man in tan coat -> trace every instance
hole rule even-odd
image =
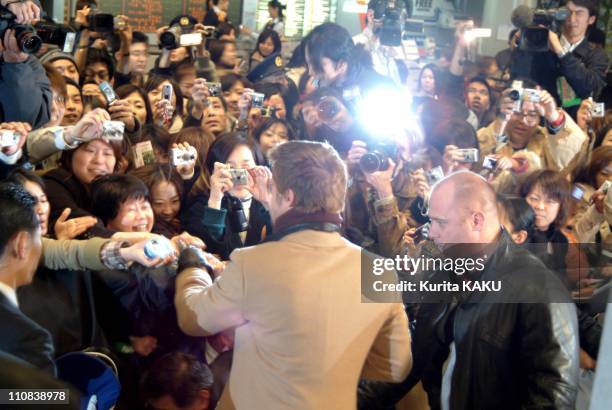
[[[214,282],[203,267],[207,266],[204,255],[192,250],[181,253],[175,301],[180,326],[187,334],[205,336],[235,327],[234,357],[229,382],[220,401],[219,408],[258,409],[356,409],[357,385],[359,378],[399,382],[407,376],[412,364],[407,318],[401,303],[370,303],[361,290],[361,249],[342,238],[339,231],[346,193],[346,168],[338,155],[329,145],[295,140],[277,147],[271,155],[272,171],[261,166],[252,170],[251,192],[268,208],[274,222],[274,234],[267,242],[254,247],[235,250],[224,270]]]

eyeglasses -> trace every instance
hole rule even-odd
[[[530,112],[526,114],[519,112],[515,112],[512,114],[513,118],[517,120],[522,121],[526,118],[529,122],[538,122],[540,118],[540,115],[536,112]]]

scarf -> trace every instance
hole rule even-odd
[[[324,211],[320,211],[312,213],[305,213],[291,208],[290,210],[278,217],[274,224],[274,232],[281,232],[297,225],[311,223],[327,223],[341,226],[342,222],[342,216],[338,213],[329,213]]]

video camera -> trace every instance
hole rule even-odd
[[[394,47],[401,45],[402,35],[406,21],[406,7],[403,1],[393,0],[371,0],[367,8],[374,10],[375,34],[379,37],[381,45]]]
[[[549,36],[549,31],[560,33],[562,23],[569,17],[569,13],[568,8],[535,9],[533,12],[532,22],[521,30],[521,35],[518,43],[519,49],[532,52],[545,52],[549,50],[548,42]]]
[[[15,30],[15,35],[19,49],[23,52],[29,54],[34,54],[39,51],[43,43],[57,45],[63,52],[72,53],[76,44],[76,32],[68,26],[54,23],[53,21],[39,21],[33,26],[29,24],[18,24],[15,22],[16,16],[10,11],[4,7],[0,7],[0,38],[4,38],[6,30],[11,29]]]
[[[204,39],[213,38],[215,34],[216,28],[213,26],[204,26],[205,31],[203,34],[199,32],[194,32],[194,27],[186,22],[182,22],[172,26],[165,31],[160,36],[160,46],[162,49],[171,50],[181,47],[196,46],[201,44]]]

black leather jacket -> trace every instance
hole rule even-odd
[[[450,410],[467,409],[513,409],[528,408],[573,409],[576,396],[579,366],[578,329],[575,307],[561,281],[533,255],[514,244],[507,234],[503,234],[485,269],[476,280],[502,280],[504,301],[533,299],[540,303],[496,303],[501,294],[491,292],[460,294],[455,303],[422,304],[419,310],[413,344],[415,360],[422,351],[422,359],[415,370],[421,373],[423,384],[429,396],[431,410],[440,408],[443,363],[448,359],[450,342],[455,342],[456,361],[452,376],[449,406]]]

